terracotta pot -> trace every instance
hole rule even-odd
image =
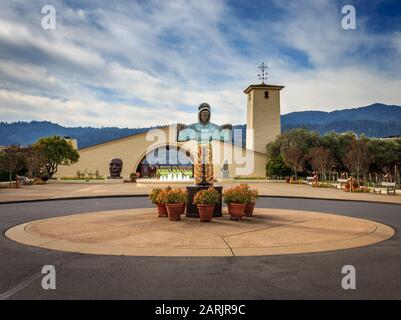
[[[184,215],[185,213],[186,207],[186,203],[184,203],[182,204],[183,208],[182,213],[180,214]]]
[[[183,212],[183,211],[185,208],[182,203],[173,203],[171,204],[166,204],[167,212],[168,212],[169,220],[173,221],[177,221],[181,220],[181,215]]]
[[[230,203],[228,206],[229,214],[231,215],[231,219],[236,220],[242,220],[243,215],[245,210],[246,204],[236,203]]]
[[[253,216],[254,206],[255,208],[255,203],[250,203],[252,204],[246,204],[245,210],[244,212],[244,216],[248,217],[252,217]]]
[[[208,205],[202,204],[204,205],[197,205],[197,207],[200,219],[200,222],[208,222],[212,220],[215,207],[215,205]]]
[[[158,217],[168,217],[167,209],[166,208],[165,204],[156,204],[156,205],[158,212]]]

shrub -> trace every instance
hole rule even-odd
[[[239,186],[233,187],[226,190],[223,194],[224,198],[224,202],[227,204],[234,203],[242,203],[246,204],[249,200],[249,195],[245,188],[241,185]]]
[[[156,204],[161,203],[163,202],[158,202],[162,199],[158,199],[159,194],[161,193],[162,189],[158,188],[154,188],[149,195],[149,198],[153,204]]]
[[[197,192],[193,200],[193,203],[197,205],[215,205],[219,204],[220,200],[220,195],[217,190],[212,187],[207,189]]]
[[[34,178],[33,185],[43,185],[47,183],[40,178]]]
[[[266,177],[252,177],[240,176],[236,176],[235,175],[234,180],[266,180]]]
[[[266,165],[266,175],[271,178],[279,178],[284,177],[291,174],[292,173],[291,168],[290,168],[284,163],[283,159],[280,154],[279,156],[272,158],[269,159]]]
[[[169,188],[171,189],[166,189],[166,192],[165,203],[169,204],[178,203],[183,203],[187,201],[187,191],[183,189],[173,189]]]
[[[331,185],[327,183],[315,183],[311,185],[313,186],[311,187],[318,188],[331,188]]]
[[[255,189],[251,189],[250,191],[251,199],[251,203],[257,202],[255,201],[259,198],[259,194],[257,190]]]
[[[98,180],[102,180],[104,179],[103,175],[100,174],[98,169],[96,169],[94,175],[95,173],[95,179]]]
[[[166,202],[168,190],[164,189],[166,190],[161,190],[160,192],[156,198],[156,203],[159,204],[165,204]]]
[[[76,172],[76,175],[79,180],[80,179],[84,179],[85,177],[85,173],[84,173],[79,170]]]
[[[291,178],[289,182],[291,184],[304,184],[303,180],[301,179],[295,179]]]
[[[361,186],[361,187],[354,189],[353,188],[353,192],[362,193],[370,193],[371,191],[371,189],[367,187]]]
[[[259,194],[257,190],[255,189],[250,189],[249,185],[244,183],[243,183],[239,185],[241,186],[239,187],[243,188],[245,195],[246,193],[247,199],[247,204],[250,204],[255,203],[259,196]]]

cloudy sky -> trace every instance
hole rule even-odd
[[[333,0],[278,1],[226,0],[166,0],[102,1],[50,0],[42,1],[0,0],[0,121],[15,121],[46,120],[69,126],[98,126],[138,127],[168,123],[174,121],[187,123],[196,121],[196,106],[203,102],[210,103],[213,111],[212,122],[238,124],[246,122],[246,99],[242,91],[250,84],[259,82],[257,66],[263,61],[269,66],[268,83],[287,86],[282,92],[282,113],[306,110],[331,110],[368,105],[377,102],[401,105],[401,1],[386,0],[337,1]],[[341,7],[350,3],[356,8],[357,30],[344,30],[341,26]],[[41,9],[45,5],[53,5],[56,10],[56,30],[43,30]]]

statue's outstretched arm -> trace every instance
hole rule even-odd
[[[191,125],[179,124],[177,124],[177,141],[182,142],[192,140],[196,140],[197,138],[197,134],[195,130],[193,129],[192,129]]]
[[[181,132],[180,131],[185,129],[189,127],[185,124],[179,123],[177,123],[177,133]]]

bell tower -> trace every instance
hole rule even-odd
[[[280,92],[285,86],[271,85],[265,84],[267,66],[263,62],[258,68],[262,70],[258,77],[262,80],[262,84],[250,85],[244,92],[247,96],[247,121],[246,144],[246,148],[252,150],[263,153],[266,153],[266,144],[275,140],[275,139],[281,132],[280,94]]]

